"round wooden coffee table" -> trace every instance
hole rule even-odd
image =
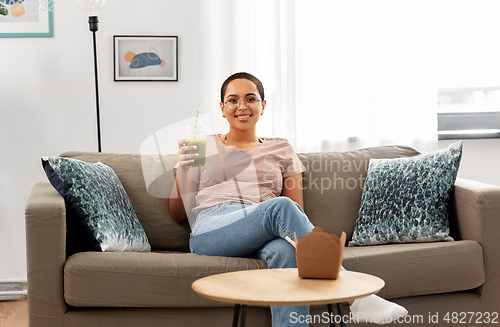
[[[206,298],[221,302],[235,304],[235,311],[233,321],[233,327],[237,326],[239,316],[240,306],[243,306],[241,321],[241,326],[244,326],[245,320],[246,306],[269,306],[314,305],[327,304],[331,315],[333,310],[332,304],[339,303],[340,316],[343,316],[340,303],[347,302],[376,293],[385,285],[384,281],[377,277],[362,273],[342,270],[336,280],[320,279],[304,279],[299,277],[297,268],[285,268],[281,269],[263,269],[239,271],[219,274],[201,278],[192,284],[193,291]],[[343,317],[341,317],[340,324],[344,326]]]

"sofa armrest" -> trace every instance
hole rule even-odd
[[[64,299],[63,290],[63,269],[66,253],[65,249],[66,243],[66,211],[64,199],[48,182],[35,184],[28,199],[25,212],[26,226],[28,294],[30,327],[47,326],[63,326],[62,318],[67,309]]]
[[[457,179],[451,201],[451,210],[450,223],[453,235],[457,239],[476,240],[483,247],[483,256],[485,275],[485,284],[478,290],[478,294],[484,299],[484,304],[483,311],[488,312],[499,311],[500,295],[500,262],[500,248],[498,238],[500,234],[500,187],[481,183],[464,179]]]

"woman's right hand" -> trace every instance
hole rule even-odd
[[[189,169],[189,165],[193,163],[195,158],[196,158],[200,155],[197,153],[186,153],[186,152],[194,150],[198,149],[197,148],[196,146],[190,146],[188,145],[189,141],[188,139],[181,139],[183,140],[179,140],[178,145],[179,146],[178,155],[179,169],[187,170]]]
[[[183,139],[178,142],[178,161],[179,165],[175,179],[175,184],[172,190],[169,202],[170,213],[172,217],[177,223],[181,223],[187,219],[188,219],[188,215],[192,215],[191,209],[195,206],[195,195],[198,188],[198,184],[190,179],[188,176],[189,165],[193,163],[195,158],[199,157],[199,153],[187,153],[185,152],[194,150],[198,147],[188,145],[189,141],[188,139]]]

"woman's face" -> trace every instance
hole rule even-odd
[[[246,79],[235,79],[228,84],[224,98],[224,103],[220,103],[220,106],[224,117],[225,116],[232,128],[243,130],[246,130],[254,127],[259,120],[264,111],[266,101],[259,101],[261,99],[260,95],[256,86],[253,82]],[[248,108],[252,106],[251,101],[258,101],[257,105],[254,109]],[[228,106],[232,103],[238,107],[234,110],[230,110]]]

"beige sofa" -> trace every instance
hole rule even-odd
[[[64,200],[48,182],[35,184],[26,207],[29,319],[31,327],[50,327],[69,326],[74,327],[151,326],[231,326],[233,309],[230,305],[205,299],[192,292],[191,285],[196,279],[213,274],[237,270],[266,268],[265,262],[254,259],[199,256],[188,252],[189,226],[187,222],[181,225],[176,224],[169,215],[168,199],[149,195],[147,190],[140,155],[70,152],[61,156],[92,162],[100,161],[114,168],[126,190],[152,247],[152,253],[106,253],[90,252],[78,253],[66,258],[66,213]],[[345,248],[344,266],[349,270],[369,273],[383,278],[386,284],[378,295],[404,305],[410,311],[405,325],[426,326],[453,325],[465,312],[467,325],[479,326],[486,321],[486,315],[493,319],[500,309],[500,188],[467,180],[458,179],[452,196],[450,223],[454,242],[442,242],[411,244],[398,244]],[[306,153],[298,155],[308,169],[304,174],[304,194],[305,210],[313,224],[321,227],[327,232],[340,234],[344,230],[350,240],[360,204],[363,182],[370,158],[392,158],[418,155],[414,149],[400,146],[370,148],[341,153]],[[247,326],[271,326],[269,308],[250,307],[247,316]],[[319,315],[326,309],[322,307],[312,307],[311,314]],[[172,175],[164,176],[164,183],[172,183]],[[449,324],[444,321],[448,312]]]

